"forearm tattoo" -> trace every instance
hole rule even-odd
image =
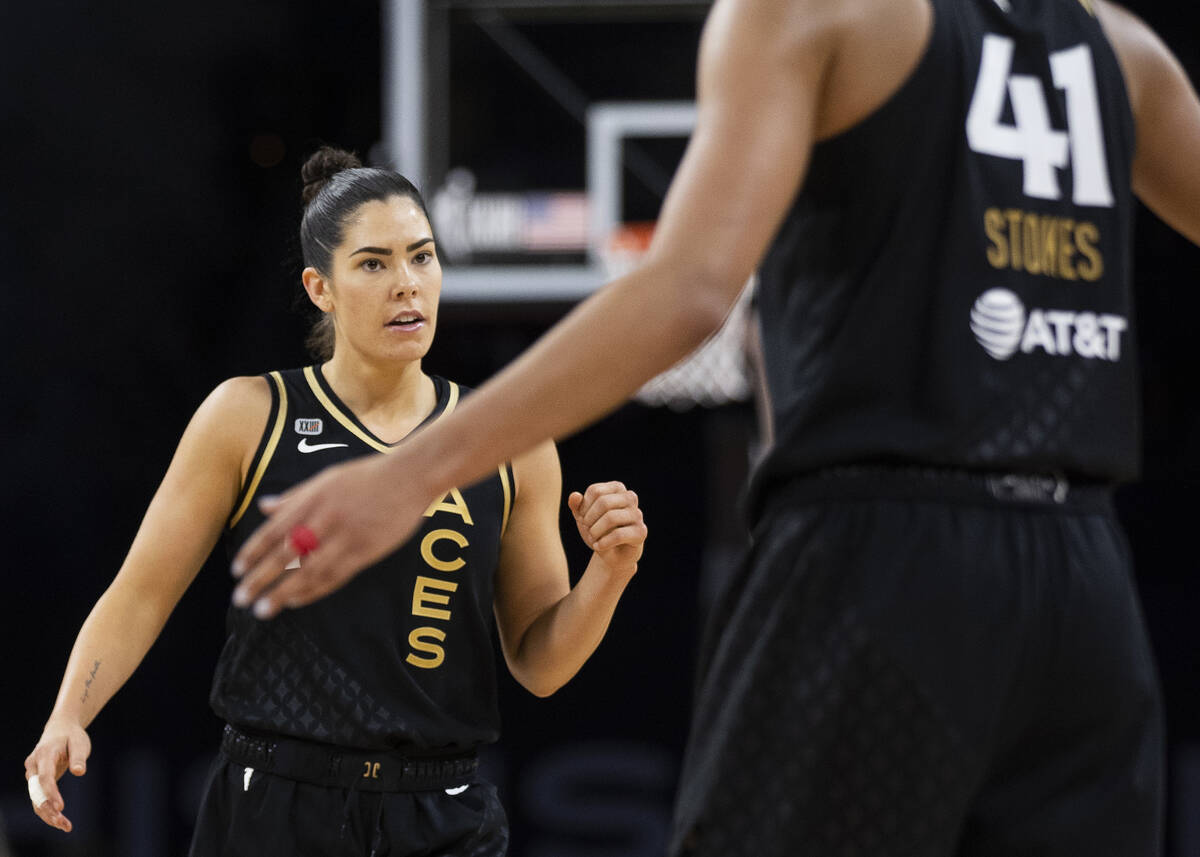
[[[89,676],[85,682],[85,689],[80,702],[85,704],[90,693],[90,688],[100,667],[101,661],[95,659],[94,664]]]

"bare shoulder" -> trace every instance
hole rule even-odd
[[[262,377],[250,376],[238,376],[223,381],[207,396],[195,413],[185,435],[213,452],[245,464],[249,461],[261,437],[270,414],[272,398],[268,380]]]
[[[268,414],[272,399],[268,380],[260,376],[236,376],[221,382],[205,399],[197,413],[224,422],[264,420]]]
[[[1097,8],[1100,20],[1120,62],[1136,123],[1137,141],[1133,166],[1133,188],[1138,197],[1163,220],[1194,243],[1200,245],[1200,212],[1195,205],[1200,193],[1200,101],[1186,71],[1162,39],[1133,13],[1105,0],[1099,0]]]
[[[754,66],[772,69],[774,76],[789,68],[812,69],[815,62],[826,81],[826,94],[838,95],[843,85],[861,86],[864,75],[870,85],[875,79],[905,75],[924,48],[933,18],[930,0],[718,0],[712,9],[701,47],[701,66],[703,71],[706,55],[730,56]]]
[[[1137,116],[1147,93],[1152,91],[1155,81],[1163,74],[1172,72],[1178,67],[1174,55],[1159,36],[1138,16],[1124,7],[1106,0],[1098,0],[1095,6],[1098,18],[1116,53],[1125,78],[1133,112]]]
[[[707,55],[721,54],[748,55],[761,62],[778,61],[801,47],[811,48],[814,43],[830,37],[837,25],[845,16],[843,6],[835,0],[717,0],[710,13],[701,44],[701,66]]]
[[[895,15],[903,15],[909,6],[926,6],[927,0],[806,0],[717,0],[712,17],[719,22],[724,18],[747,33],[752,33],[758,46],[769,50],[776,48],[784,51],[809,50],[815,45],[833,47],[835,42],[851,33],[867,30]]]
[[[1123,6],[1108,0],[1096,0],[1094,8],[1103,28],[1110,39],[1132,46],[1152,47],[1155,42],[1161,46],[1161,42],[1151,28],[1137,15]]]
[[[914,71],[925,53],[933,30],[933,10],[929,0],[845,0],[826,12],[834,47],[834,60],[825,79],[823,105],[818,131],[819,139],[838,134],[861,121],[877,109],[898,90]]]

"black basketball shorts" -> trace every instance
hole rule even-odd
[[[221,753],[213,765],[200,809],[189,857],[406,857],[416,854],[431,857],[503,857],[507,850],[508,830],[505,814],[493,786],[474,777],[467,783],[417,791],[371,791],[365,788],[318,785],[259,770]]]
[[[728,597],[706,657],[679,791],[671,853],[693,857],[891,857],[1147,857],[1161,853],[1163,740],[1157,676],[1131,576],[1128,548],[1107,502],[1076,503],[1075,494],[998,496],[975,486],[939,500],[928,490],[868,498],[830,489],[790,492],[767,506],[737,586]]]

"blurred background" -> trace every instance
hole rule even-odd
[[[225,377],[304,364],[308,317],[299,301],[299,164],[321,142],[353,148],[371,162],[397,164],[425,190],[448,263],[438,336],[425,368],[474,386],[507,363],[610,272],[635,261],[690,128],[696,46],[707,3],[498,0],[237,0],[194,4],[42,2],[5,4],[0,32],[0,281],[11,324],[0,392],[4,592],[0,597],[0,639],[7,699],[0,749],[0,856],[174,857],[185,852],[200,789],[221,730],[206,701],[230,587],[224,556],[210,560],[138,673],[93,724],[89,775],[65,786],[73,835],[43,827],[30,810],[21,767],[49,712],[75,632],[118,566],[187,420],[207,392]],[[662,853],[690,700],[695,642],[703,612],[742,546],[737,494],[757,431],[737,330],[702,363],[561,445],[566,490],[617,478],[638,490],[652,533],[642,566],[601,649],[573,683],[549,700],[537,700],[503,679],[504,737],[484,761],[511,814],[514,857],[646,857]],[[1143,211],[1138,224],[1137,276],[1145,398],[1145,478],[1119,494],[1166,693],[1171,756],[1168,855],[1200,854],[1200,577],[1191,537],[1200,478],[1200,365],[1194,345],[1200,318],[1200,252]],[[1185,4],[1134,0],[1128,4],[1156,28],[1200,81],[1200,45]],[[563,530],[576,570],[586,561],[573,530]]]

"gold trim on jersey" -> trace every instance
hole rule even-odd
[[[373,449],[386,454],[392,452],[396,447],[382,443],[364,431],[332,401],[320,386],[313,366],[307,366],[303,371],[308,384],[320,403],[340,424]],[[502,463],[498,469],[503,495],[503,509],[501,531],[502,537],[507,527],[512,503],[512,491],[506,465]],[[448,399],[445,408],[429,425],[432,425],[452,412],[458,403],[460,395],[459,386],[454,381],[448,381],[449,387]]]
[[[502,463],[499,467],[499,474],[502,488],[503,498],[503,509],[501,527],[501,538],[504,536],[509,520],[512,502],[512,493],[508,473],[508,464]]]
[[[313,366],[304,367],[303,373],[313,393],[324,408],[345,428],[373,449],[386,453],[391,451],[392,447],[382,443],[371,436],[357,426],[328,396],[320,386],[317,380]]]
[[[443,418],[454,410],[457,404],[459,397],[459,387],[454,381],[448,381],[449,385],[449,392],[447,404],[444,410],[434,419],[433,423],[435,423]]]
[[[279,398],[278,411],[268,441],[241,503],[233,515],[228,526],[231,530],[238,523],[248,508],[272,458],[286,423],[287,407],[287,394],[281,375],[278,371],[272,371],[268,374],[276,386]]]
[[[313,366],[307,366],[303,371],[308,384],[322,406],[345,428],[369,446],[379,452],[389,453],[396,448],[378,440],[363,430],[344,412],[335,404],[320,386]],[[447,404],[442,412],[434,419],[434,423],[453,411],[459,398],[459,389],[456,383],[449,381],[449,392]]]

